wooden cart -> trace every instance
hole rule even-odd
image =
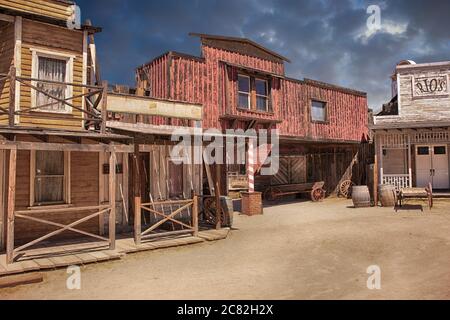
[[[264,195],[264,199],[271,201],[273,201],[281,197],[289,195],[302,194],[309,194],[312,201],[316,202],[324,200],[326,192],[323,188],[325,182],[313,182],[315,183],[293,184],[283,185],[271,186],[265,190]]]
[[[433,189],[431,183],[429,183],[428,187],[424,188],[404,188],[400,190],[398,197],[398,204],[395,209],[397,212],[398,208],[403,206],[407,200],[412,199],[420,199],[425,200],[428,204],[428,208],[431,210],[433,206]]]

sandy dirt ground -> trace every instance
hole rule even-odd
[[[0,290],[0,299],[342,299],[450,299],[450,202],[439,202],[433,211],[408,210],[396,214],[392,209],[378,208],[357,209],[351,208],[351,201],[330,199],[322,203],[300,202],[267,207],[263,216],[253,217],[235,216],[235,228],[227,239],[222,241],[130,255],[119,261],[104,263],[82,267],[82,290],[67,290],[66,285],[67,274],[65,269],[44,273],[44,283]],[[367,289],[367,267],[377,265],[381,270],[381,290],[371,290]]]

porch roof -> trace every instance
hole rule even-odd
[[[400,130],[405,129],[421,129],[444,128],[450,128],[450,121],[422,121],[418,122],[391,122],[387,123],[369,124],[369,129],[375,131],[379,130],[398,129]]]

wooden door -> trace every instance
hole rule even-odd
[[[432,159],[432,173],[433,189],[449,189],[449,165],[448,150],[446,145],[435,145],[431,147]]]
[[[429,145],[418,145],[416,148],[416,183],[417,187],[426,187],[432,180],[432,162],[431,149]]]

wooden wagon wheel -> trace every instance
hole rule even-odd
[[[340,185],[339,189],[340,195],[344,196],[346,198],[350,198],[352,194],[352,190],[353,182],[350,180],[344,180]]]
[[[316,188],[318,189],[313,189],[311,192],[311,200],[315,202],[323,201],[325,197],[325,191],[321,188]]]
[[[265,190],[263,195],[263,199],[270,201],[275,201],[276,199],[276,195],[277,191],[279,194],[281,191],[279,189],[271,187],[270,187]]]
[[[214,197],[209,197],[204,199],[203,203],[204,209],[204,218],[207,223],[214,225],[216,224],[216,202]],[[222,227],[223,226],[230,226],[232,223],[231,219],[233,218],[231,217],[227,217],[229,216],[225,214],[224,210],[221,210],[221,216],[220,218]]]

